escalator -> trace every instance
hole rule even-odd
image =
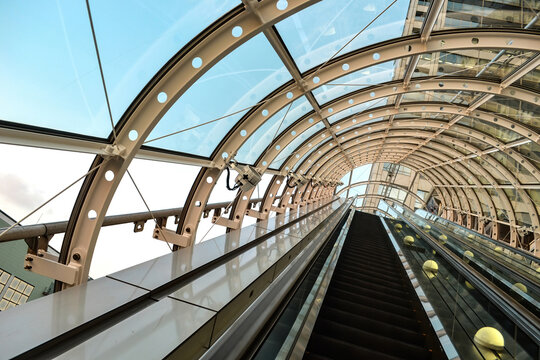
[[[436,344],[436,335],[431,327],[411,284],[379,218],[373,215],[356,212],[352,222],[339,259],[304,355],[304,359],[430,359],[439,357],[432,354],[443,354],[431,344]]]

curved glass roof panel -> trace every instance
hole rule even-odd
[[[290,17],[280,22],[276,26],[284,42],[301,72],[304,72],[325,62],[344,46],[339,54],[343,54],[382,41],[399,37],[403,34],[404,26],[409,6],[409,0],[399,0],[352,41],[350,40],[367,25],[392,2],[387,2],[343,0],[327,0],[313,5]],[[346,47],[347,41],[351,41]]]
[[[349,74],[332,81],[313,90],[311,90],[319,104],[324,104],[348,93],[356,91],[366,87],[390,81],[393,79],[395,70],[395,61],[390,61],[384,63],[365,68]]]
[[[380,118],[371,119],[367,121],[365,121],[360,124],[353,127],[349,127],[336,133],[337,136],[340,136],[353,130],[357,130],[361,128],[369,125],[373,123],[378,122],[385,120],[387,120],[387,117],[378,117]],[[336,130],[340,130],[339,126],[340,125],[336,126]],[[355,131],[354,135],[358,135],[358,131]],[[367,130],[371,130],[370,126]]]
[[[464,117],[456,124],[467,126],[487,134],[494,137],[502,142],[506,143],[514,141],[522,137],[521,135],[509,129],[496,124],[490,123],[477,119],[470,117]]]
[[[318,149],[322,149],[323,146],[330,141],[330,138],[329,138],[315,146],[300,158],[298,162],[294,165],[293,170],[294,171],[296,171],[301,164],[314,152]],[[308,142],[308,147],[311,147],[309,143]],[[309,160],[308,161],[311,165],[311,160]]]
[[[485,150],[490,147],[489,144],[486,143],[475,138],[471,136],[466,135],[460,132],[458,132],[454,130],[445,130],[443,134],[446,135],[452,136],[465,142],[469,143],[475,147],[481,150]]]
[[[494,56],[499,58],[483,70],[479,77],[487,77],[503,79],[518,67],[522,65],[532,57],[536,55],[536,52],[530,51],[523,51],[504,49],[502,50],[491,50]]]
[[[279,169],[282,165],[285,160],[303,143],[319,130],[326,128],[322,122],[318,122],[318,123],[308,129],[299,135],[292,141],[280,152],[276,158],[269,166],[274,169]],[[300,158],[300,154],[296,154],[296,158]]]
[[[524,167],[516,160],[504,152],[498,151],[490,154],[496,159],[518,179],[520,183],[525,184],[533,184],[538,182],[533,175]]]
[[[540,145],[532,141],[530,141],[521,145],[513,147],[513,149],[517,151],[522,155],[532,162],[537,168],[540,168]]]
[[[332,124],[338,121],[347,117],[367,110],[375,107],[379,107],[383,106],[387,104],[387,98],[376,99],[372,100],[350,107],[332,115],[327,118],[330,123]],[[333,109],[329,108],[327,113],[333,113]]]
[[[505,116],[521,122],[540,130],[540,111],[537,105],[515,99],[499,96],[495,96],[489,101],[483,104],[479,108],[497,113],[497,114]]]
[[[170,59],[185,45],[213,22],[230,10],[241,3],[239,0],[203,0],[163,1],[141,0],[135,2],[128,0],[91,2],[92,15],[112,112],[114,120],[118,120],[136,96],[166,62]]]
[[[496,180],[498,184],[503,185],[510,184],[510,182],[499,170],[495,168],[488,162],[482,157],[476,157],[472,159],[476,162],[487,171],[488,171],[491,176]]]
[[[257,160],[262,153],[272,142],[278,136],[293,123],[313,109],[306,97],[302,96],[283,108],[272,116],[250,136],[244,144],[239,149],[235,158],[238,162],[252,164]],[[305,121],[313,122],[311,118]]]
[[[401,103],[420,102],[443,102],[464,105],[469,105],[475,98],[478,94],[477,92],[448,90],[444,90],[433,92],[435,91],[421,92],[423,91],[404,93],[402,99]]]
[[[200,78],[171,108],[154,129],[149,137],[149,140],[196,126],[197,128],[158,140],[150,143],[151,146],[207,157],[211,155],[217,145],[240,118],[247,112],[247,108],[254,105],[272,91],[292,78],[279,58],[263,35],[259,34],[238,48],[219,62]],[[219,118],[223,119],[204,125],[202,124]]]
[[[86,7],[84,2],[77,1],[59,2],[26,2],[1,2],[0,7],[0,40],[2,47],[0,58],[0,120],[99,137],[107,137],[112,130],[108,114]]]
[[[525,28],[537,13],[529,7],[531,3],[527,1],[500,1],[482,2],[457,0],[459,1],[448,1],[444,19],[444,28],[475,28],[479,27],[498,28]],[[538,25],[534,25],[530,28],[538,28]]]

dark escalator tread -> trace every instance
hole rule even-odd
[[[307,347],[304,358],[317,360],[332,359],[431,359],[431,351],[426,348],[426,337],[431,335],[423,334],[414,306],[416,299],[403,268],[379,218],[375,216],[357,212],[354,216],[346,239]]]
[[[400,302],[392,301],[395,299],[383,297],[376,298],[368,296],[361,294],[348,292],[347,289],[340,289],[335,287],[330,289],[330,293],[336,297],[345,298],[356,303],[360,303],[382,309],[386,311],[391,311],[400,314],[404,316],[414,316],[413,311],[411,308],[411,305],[409,301],[403,298]]]
[[[312,334],[304,359],[310,359],[311,354],[321,355],[333,359],[338,359],[342,360],[349,359],[398,360],[403,358],[391,356],[386,354],[357,346],[341,340],[317,334]]]
[[[392,323],[386,323],[374,319],[353,314],[339,309],[331,308],[323,308],[319,314],[320,318],[336,321],[348,326],[371,329],[370,330],[381,335],[388,336],[395,336],[395,337],[416,345],[423,345],[426,338],[416,331],[409,330]]]
[[[371,318],[384,322],[393,323],[408,329],[418,329],[418,324],[415,319],[403,316],[390,312],[368,306],[362,304],[358,304],[345,300],[329,295],[328,298],[328,304],[324,304],[327,306],[339,309],[345,309],[350,313]]]
[[[357,346],[368,348],[383,353],[393,356],[417,359],[428,359],[430,355],[429,351],[418,345],[410,344],[395,336],[389,337],[373,333],[367,329],[359,329],[342,324],[326,319],[321,319],[314,331],[319,334],[330,337],[338,338],[343,341],[351,343]]]

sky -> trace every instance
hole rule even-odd
[[[2,170],[0,174],[0,208],[16,221],[22,218],[87,172],[94,155],[56,150],[0,144],[0,154],[2,154]],[[102,228],[98,239],[90,272],[90,277],[97,278],[170,252],[166,243],[152,238],[153,225],[152,221],[148,221],[143,232],[133,233],[133,223]],[[130,171],[142,194],[152,210],[182,207],[199,169],[199,167],[146,160],[135,159],[130,167]],[[79,182],[26,220],[22,222],[23,225],[68,220],[81,183]],[[145,206],[129,178],[125,176],[122,180],[106,215],[112,215],[147,211]],[[225,227],[212,225],[209,218],[201,220],[196,241],[201,241],[204,235],[206,240],[224,233]],[[225,178],[221,177],[216,185],[216,190],[212,193],[209,203],[232,201],[236,193],[225,189]],[[262,196],[272,176],[266,174],[259,185],[259,192]],[[60,249],[63,236],[59,234],[54,236],[50,243],[55,249]],[[245,217],[244,226],[254,223],[256,219]],[[177,229],[170,217],[167,228]]]
[[[3,50],[0,54],[0,120],[106,138],[111,128],[85,1],[50,0],[37,2],[0,2],[0,40]],[[118,120],[132,100],[163,65],[183,46],[210,24],[241,2],[237,0],[191,0],[158,2],[151,0],[90,1],[106,87],[110,100],[113,122]],[[261,35],[252,38],[223,59],[198,80],[155,128],[152,135],[158,135],[213,119],[254,104],[291,77],[265,37]],[[0,144],[2,167],[0,174],[0,208],[17,221],[88,171],[94,155],[55,150]],[[280,22],[277,27],[302,72],[325,61],[390,3],[367,3],[355,1],[326,0]],[[133,224],[102,228],[89,275],[96,278],[169,252],[168,244],[151,238],[153,225],[148,221],[143,232],[133,233]],[[152,210],[182,206],[199,169],[193,166],[135,159],[128,168]],[[214,124],[152,144],[207,156],[242,113]],[[340,53],[347,52],[366,45],[401,35],[409,0],[399,1]],[[82,181],[24,221],[23,225],[67,220]],[[146,211],[144,204],[128,177],[124,176],[106,215]],[[212,226],[209,218],[201,221],[196,241],[224,233],[224,227]],[[235,193],[227,191],[221,177],[208,203],[233,200]],[[262,196],[271,176],[265,174],[258,191]],[[57,235],[50,241],[53,247],[60,248],[63,236]],[[383,66],[386,78],[392,75],[388,67]],[[312,110],[299,105],[299,114]],[[245,217],[244,227],[256,219]],[[252,136],[256,140],[268,138]]]

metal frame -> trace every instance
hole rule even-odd
[[[275,23],[318,1],[289,1],[286,10],[278,10],[274,1],[267,0],[260,2],[245,0],[245,10],[237,8],[227,14],[194,39],[161,69],[128,109],[109,138],[109,143],[96,157],[92,165],[93,171],[86,177],[72,212],[62,246],[58,267],[73,275],[73,285],[86,281],[96,241],[108,207],[121,180],[131,161],[139,151],[144,141],[161,118],[189,87],[216,63],[239,46],[260,32],[264,32],[293,75],[294,81],[271,94],[277,95],[263,105],[271,115],[306,93],[316,112],[312,118],[325,123],[325,130],[336,142],[340,155],[348,165],[342,169],[352,169],[355,165],[344,151],[345,147],[336,137],[335,131],[322,114],[326,114],[325,107],[319,108],[311,94],[311,90],[332,80],[362,68],[402,57],[404,50],[408,57],[427,52],[446,51],[454,49],[484,48],[527,49],[540,48],[540,40],[536,33],[524,30],[502,30],[484,29],[443,31],[431,34],[432,25],[427,19],[421,35],[403,37],[366,47],[341,56],[329,62],[316,73],[321,83],[315,84],[311,81],[313,73],[301,74],[295,72],[294,61],[288,63],[287,55],[270,27]],[[184,206],[176,233],[178,238],[187,245],[192,244],[198,224],[211,192],[224,167],[247,138],[239,135],[241,129],[251,134],[266,121],[260,110],[261,106],[252,110],[227,134],[199,173]],[[240,195],[234,205],[227,227],[239,227],[253,191]],[[262,174],[267,171],[266,159],[275,159],[279,152],[274,145],[256,165]],[[333,188],[320,188],[309,194],[307,202],[329,197]],[[196,57],[203,59],[203,65],[197,69],[191,67],[191,60]],[[231,30],[236,26],[242,26],[243,32],[239,38],[232,37]],[[284,144],[290,142],[291,132],[285,132],[279,138]],[[434,20],[443,2],[437,1],[438,10],[430,11],[429,19]],[[157,102],[158,94],[167,93],[167,100],[163,103]],[[104,177],[108,171],[115,175],[111,182]],[[359,92],[357,100],[362,102],[366,92]],[[349,66],[347,72],[341,69],[346,62]],[[285,95],[288,91],[294,95],[290,99]],[[533,95],[520,92],[524,97]],[[506,87],[512,82],[500,84]],[[57,290],[62,286],[57,282]],[[376,89],[380,96],[382,90]]]

